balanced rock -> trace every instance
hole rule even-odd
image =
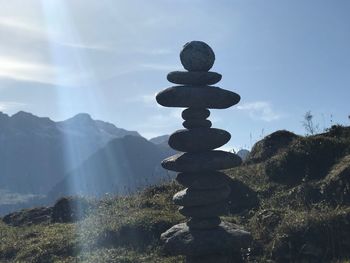
[[[176,150],[184,152],[193,152],[206,151],[214,149],[222,146],[230,140],[231,136],[227,131],[219,129],[211,128],[196,128],[194,129],[188,129],[190,130],[185,129],[179,130],[174,133],[169,137],[169,141],[168,143],[170,147]]]
[[[201,128],[209,128],[213,125],[212,124],[209,120],[194,119],[192,120],[187,120],[183,122],[183,126],[188,129]]]
[[[199,172],[221,170],[235,167],[241,164],[242,161],[240,157],[232,153],[218,150],[214,151],[210,151],[194,153],[180,153],[172,156],[162,161],[161,166],[166,169],[178,172]]]
[[[159,104],[166,107],[188,107],[201,108],[224,109],[230,107],[236,104],[240,101],[240,96],[234,92],[222,89],[218,87],[210,86],[175,86],[166,89],[160,92],[156,95],[156,99]]]
[[[228,177],[218,170],[228,169],[240,165],[242,161],[238,155],[226,151],[215,150],[228,142],[231,137],[230,133],[221,129],[211,128],[212,124],[207,118],[211,115],[209,109],[224,109],[237,104],[240,100],[240,96],[231,91],[212,86],[221,80],[221,75],[215,72],[209,72],[215,60],[214,52],[206,43],[199,41],[193,41],[186,44],[180,54],[181,63],[188,72],[180,71],[169,72],[167,78],[170,82],[181,85],[171,87],[159,92],[156,96],[157,103],[166,107],[174,107],[187,108],[182,113],[183,125],[186,129],[175,131],[169,138],[168,144],[174,149],[182,152],[163,160],[162,165],[164,169],[180,172],[177,176],[176,180],[187,188],[173,195],[173,202],[180,207],[178,212],[190,219],[185,223],[176,225],[161,235],[168,253],[175,255],[185,255],[187,263],[224,263],[240,261],[240,249],[248,246],[251,240],[251,235],[247,232],[242,230],[233,224],[222,222],[219,216],[227,214],[229,201],[236,201],[230,199],[232,187],[229,183]]]
[[[167,76],[168,81],[169,81],[175,84],[188,85],[212,85],[218,83],[221,79],[222,78],[221,74],[214,72],[191,72],[177,71],[173,71],[175,72],[170,72]]]
[[[180,54],[180,59],[182,64],[186,70],[191,71],[209,71],[213,65],[215,60],[215,55],[213,51],[210,46],[205,43],[201,41],[192,41],[185,44]]]
[[[200,190],[196,189],[187,188],[179,192],[174,195],[173,200],[174,204],[182,206],[195,206],[206,205],[219,202],[225,200],[229,195],[231,190],[229,186],[227,185],[226,185],[221,188],[211,189]]]
[[[221,188],[226,185],[228,180],[227,176],[223,173],[215,171],[211,171],[213,172],[191,173],[179,173],[176,177],[177,182],[178,182],[184,186],[187,187],[194,189],[212,189]]]
[[[190,229],[186,223],[179,224],[174,226],[161,235],[161,239],[164,241],[165,249],[170,255],[179,255],[183,254],[191,256],[208,255],[237,250],[239,251],[242,248],[248,247],[251,241],[251,235],[247,232],[230,223],[222,222],[218,227],[210,229]]]
[[[186,223],[189,228],[192,229],[208,229],[216,227],[221,224],[221,219],[218,217],[211,217],[209,218],[193,218],[189,219]]]
[[[184,120],[188,120],[199,119],[203,120],[209,117],[210,116],[210,112],[208,109],[204,108],[187,108],[189,109],[185,109],[182,113],[182,117]]]
[[[227,202],[223,201],[225,202],[221,202],[213,204],[198,206],[188,206],[180,207],[179,210],[180,214],[181,214],[188,217],[205,218],[220,216],[226,214],[228,210],[228,206]]]

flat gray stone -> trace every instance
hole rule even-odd
[[[163,168],[174,171],[179,172],[206,172],[210,171],[221,170],[230,168],[235,167],[241,164],[242,162],[241,158],[235,154],[228,152],[218,150],[212,151],[193,153],[182,153],[176,154],[163,160],[161,164]]]
[[[191,229],[208,229],[218,227],[216,226],[220,225],[221,221],[220,217],[212,217],[210,218],[191,218],[186,222],[187,226]]]
[[[169,138],[168,144],[172,148],[179,151],[184,152],[197,152],[206,151],[218,148],[226,144],[230,140],[231,136],[227,131],[219,129],[213,128],[196,128],[192,129],[185,129],[179,130],[173,133]]]
[[[237,94],[231,91],[212,86],[175,86],[166,89],[160,92],[156,95],[156,99],[159,104],[166,107],[183,107],[187,108],[191,107],[198,108],[202,108],[223,109],[228,108],[236,104],[240,101],[240,96]]]
[[[222,222],[218,227],[210,229],[190,229],[185,222],[174,226],[161,235],[161,239],[164,243],[164,250],[171,255],[201,256],[228,252],[231,251],[238,251],[242,248],[250,247],[249,246],[252,240],[252,237],[250,233],[241,229],[237,225],[225,222]]]
[[[183,122],[183,126],[188,129],[203,128],[209,128],[213,125],[212,124],[209,120],[203,120],[197,119],[199,120],[192,119],[194,120],[187,120]]]
[[[187,217],[206,218],[220,216],[224,215],[227,213],[228,205],[226,201],[218,203],[213,204],[198,206],[193,206],[181,207],[179,208],[179,212],[183,215]]]
[[[173,201],[176,205],[183,206],[198,206],[212,204],[226,200],[229,195],[231,191],[230,186],[226,185],[221,188],[209,189],[202,190],[187,188],[177,193],[173,196]]]
[[[209,117],[210,116],[210,112],[208,109],[204,108],[189,108],[182,111],[182,118],[185,120],[191,120],[196,119],[196,120],[200,119],[203,120]]]
[[[214,72],[195,72],[177,71],[173,71],[175,72],[170,72],[167,76],[167,80],[175,84],[188,85],[212,85],[217,83],[221,80],[222,76],[221,74]]]
[[[203,173],[178,173],[176,177],[176,180],[181,184],[186,187],[189,187],[195,189],[211,189],[220,188],[228,184],[227,182],[228,180],[227,176],[223,173],[215,171],[211,172]]]

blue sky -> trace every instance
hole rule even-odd
[[[81,112],[87,112],[94,118],[111,122],[120,127],[138,131],[147,138],[172,132],[181,127],[180,109],[158,107],[154,99],[155,93],[172,85],[165,80],[168,72],[182,69],[178,56],[183,44],[194,39],[207,42],[213,49],[216,55],[216,61],[212,70],[222,74],[224,79],[216,85],[239,93],[243,99],[238,105],[226,110],[213,110],[211,118],[215,127],[227,130],[233,135],[228,147],[248,147],[260,137],[279,129],[287,129],[300,134],[304,133],[301,122],[306,111],[311,110],[321,129],[333,123],[349,124],[350,72],[350,1],[344,0],[275,0],[205,1],[165,0],[141,1],[89,0],[40,0],[0,0],[0,111],[11,114],[21,110],[28,111],[40,116],[48,116],[55,120],[63,120]]]

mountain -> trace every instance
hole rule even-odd
[[[139,136],[133,136],[129,135],[122,138],[113,139],[105,146],[92,155],[80,165],[65,176],[63,180],[56,185],[48,195],[50,200],[54,200],[61,196],[77,194],[87,196],[100,196],[107,193],[118,194],[126,194],[131,193],[150,185],[158,183],[167,178],[167,172],[160,165],[161,160],[175,153],[169,148],[159,147]]]
[[[159,136],[149,139],[149,141],[155,144],[165,144],[167,145],[169,137],[171,136],[169,135],[163,135]]]
[[[106,145],[110,140],[128,135],[140,136],[137,132],[120,129],[111,124],[106,122],[93,120],[88,114],[79,114],[67,120],[59,122],[55,122],[48,118],[39,117],[27,112],[21,111],[11,116],[0,112],[0,165],[1,169],[0,184],[0,188],[13,192],[21,194],[46,194],[56,184],[61,180],[67,172],[73,169],[81,163],[92,154],[102,147]]]
[[[244,161],[247,159],[250,152],[251,151],[244,149],[242,149],[238,151],[237,154],[240,158]]]

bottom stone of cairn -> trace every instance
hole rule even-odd
[[[184,255],[192,257],[197,257],[205,255],[231,254],[234,252],[239,254],[240,248],[249,246],[251,240],[251,236],[249,232],[243,230],[234,224],[226,222],[221,222],[220,225],[214,228],[206,229],[194,229],[189,227],[185,222],[174,226],[161,235],[161,238],[164,243],[164,249],[171,255]],[[211,262],[217,262],[216,260]]]

